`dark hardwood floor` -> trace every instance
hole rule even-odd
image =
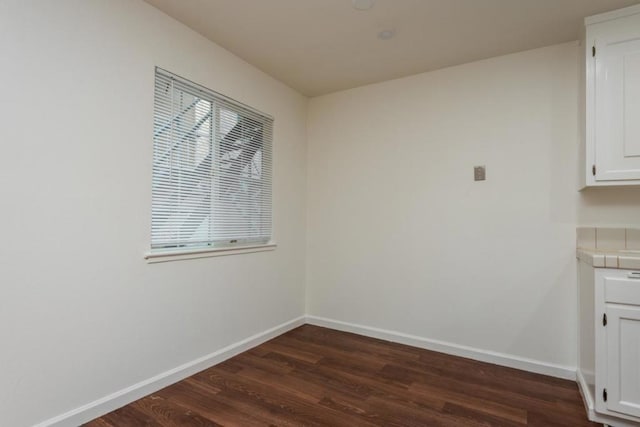
[[[588,420],[575,382],[548,377],[314,326],[306,325],[86,424],[91,427],[151,426],[492,426],[560,426],[565,427],[596,426]]]

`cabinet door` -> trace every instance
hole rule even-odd
[[[629,306],[614,304],[607,304],[606,311],[608,320],[606,329],[607,361],[607,409],[634,416],[640,416],[640,306]]]
[[[620,181],[640,179],[640,30],[638,18],[632,20],[620,22],[620,26],[611,30],[611,34],[602,35],[595,40],[596,52],[595,63],[595,147],[596,181]],[[624,24],[636,26],[632,29],[625,28]]]

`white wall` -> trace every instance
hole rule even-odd
[[[640,225],[640,190],[602,190],[577,193],[578,101],[578,44],[568,43],[496,58],[327,95],[310,100],[308,125],[307,314],[528,358],[573,369],[576,363],[576,289],[575,224],[601,224]],[[487,181],[473,182],[473,165],[487,166]]]
[[[27,426],[63,413],[304,314],[306,99],[302,96],[139,0],[71,0],[59,1],[11,0],[0,2],[1,95],[0,218],[3,238],[0,251],[0,426]],[[253,106],[275,117],[274,218],[278,245],[277,251],[148,265],[142,257],[149,246],[150,223],[153,93],[155,64]]]

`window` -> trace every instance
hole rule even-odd
[[[272,118],[219,94],[157,68],[155,78],[155,98],[152,193],[152,221],[151,244],[152,251],[178,249],[200,249],[265,244],[270,242],[272,229]]]

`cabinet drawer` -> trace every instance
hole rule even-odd
[[[624,275],[616,275],[619,277],[605,277],[605,284],[604,288],[605,292],[605,302],[610,303],[628,304],[635,305],[640,305],[640,271],[630,271],[628,272],[624,272]]]

